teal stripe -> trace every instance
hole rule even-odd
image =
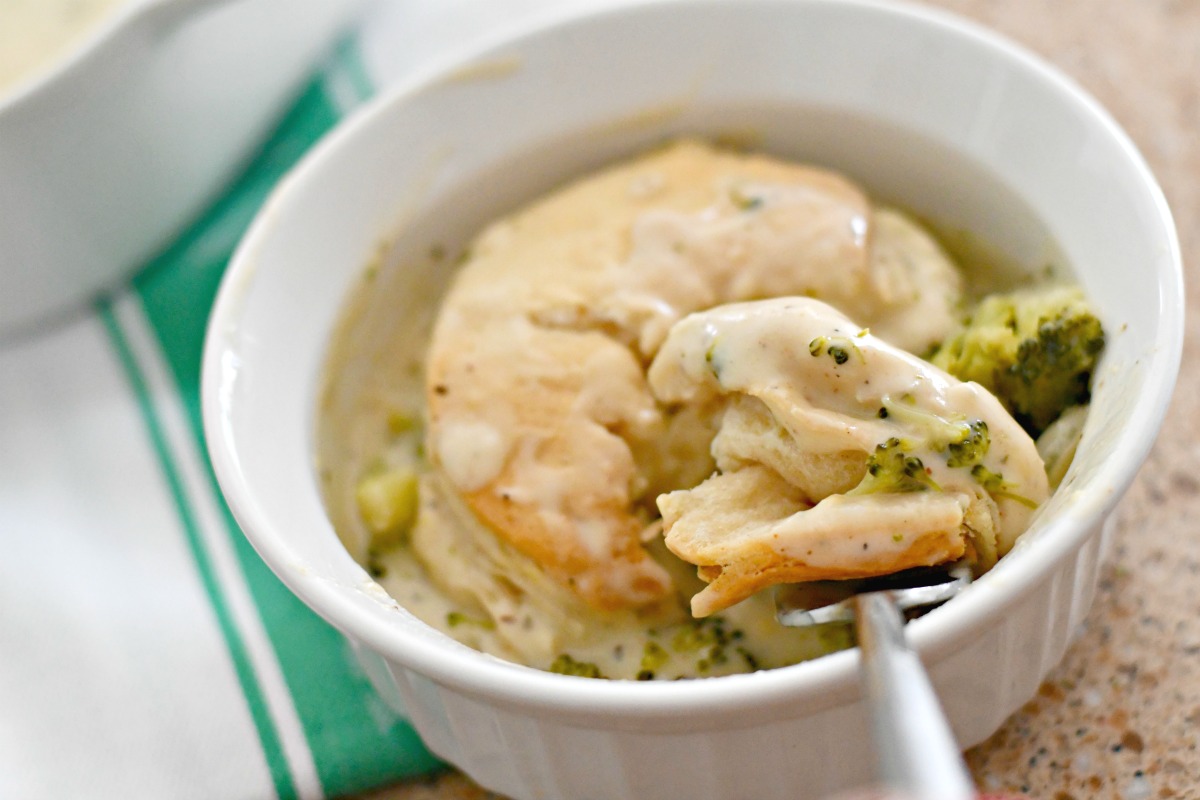
[[[375,94],[376,89],[364,65],[357,37],[347,37],[340,43],[335,52],[335,64],[347,78],[359,101],[367,100]]]
[[[335,795],[357,792],[437,768],[439,764],[420,742],[409,724],[386,708],[360,670],[344,638],[296,598],[269,570],[246,540],[228,510],[222,506],[235,551],[290,689],[326,795]],[[302,94],[248,170],[228,193],[168,250],[152,262],[134,283],[178,389],[192,434],[204,453],[199,390],[200,367],[206,320],[221,277],[234,246],[279,178],[339,119],[334,105],[317,79]],[[209,479],[216,488],[215,478],[206,460]]]
[[[150,396],[145,379],[138,366],[127,339],[114,315],[111,302],[103,302],[98,309],[110,341],[136,397],[143,421],[167,483],[203,586],[214,612],[261,743],[266,762],[279,798],[293,798],[296,793],[278,734],[270,718],[265,699],[250,662],[245,644],[234,622],[227,602],[219,586],[211,559],[202,543],[195,515],[185,493],[179,472],[171,458],[161,422]]]

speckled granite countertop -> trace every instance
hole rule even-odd
[[[1200,335],[1200,286],[1191,269],[1200,262],[1200,0],[932,0],[937,5],[979,21],[1030,47],[1071,75],[1107,107],[1140,148],[1163,187],[1176,218],[1188,272],[1188,320],[1181,380],[1161,438],[1119,510],[1117,536],[1086,629],[1038,694],[993,737],[968,753],[969,763],[982,789],[1019,792],[1044,800],[1200,798],[1200,527],[1200,369],[1196,349]],[[481,800],[492,797],[452,772],[436,779],[396,787],[371,796],[370,800]]]

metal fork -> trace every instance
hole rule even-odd
[[[956,742],[928,678],[916,654],[908,647],[904,632],[904,611],[941,604],[970,584],[971,570],[964,562],[957,562],[949,567],[910,570],[885,577],[854,581],[826,581],[776,587],[776,617],[783,626],[802,627],[839,621],[854,623],[861,652],[863,686],[872,720],[872,732],[884,784],[914,800],[974,800],[977,795]]]

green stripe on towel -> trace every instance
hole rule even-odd
[[[265,759],[279,798],[291,798],[297,795],[278,734],[270,718],[265,700],[247,653],[246,645],[232,618],[231,611],[219,586],[209,554],[202,543],[194,513],[183,487],[179,472],[171,459],[162,424],[147,387],[146,382],[128,341],[114,315],[112,304],[105,302],[98,310],[114,349],[133,390],[150,439],[163,471],[163,475],[178,512],[188,547],[195,561],[200,578],[227,646],[236,674],[262,745]]]
[[[323,77],[326,94],[344,114],[374,95],[375,89],[364,63],[356,39],[348,38],[342,41],[334,52],[332,64]]]
[[[422,745],[407,722],[388,710],[372,689],[343,636],[303,605],[269,570],[242,535],[227,508],[221,504],[237,556],[272,643],[304,729],[324,791],[331,796],[355,792],[435,769],[439,764]],[[198,388],[205,324],[218,284],[233,248],[276,182],[339,118],[319,79],[305,90],[249,169],[208,213],[137,278],[133,284],[164,351],[196,441],[204,453]],[[170,473],[169,453],[160,450],[166,472]],[[216,482],[206,461],[209,480]]]

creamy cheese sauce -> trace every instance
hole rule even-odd
[[[851,646],[854,637],[847,625],[803,629],[781,628],[774,620],[773,602],[769,595],[756,596],[704,621],[689,620],[676,608],[662,614],[597,616],[550,586],[537,587],[558,606],[552,607],[516,602],[512,598],[494,599],[487,610],[451,596],[445,580],[437,580],[411,547],[391,548],[372,562],[379,583],[397,602],[421,620],[472,647],[517,662],[548,670],[566,653],[574,662],[595,665],[601,677],[636,680],[710,677],[785,666]],[[487,558],[472,552],[474,563],[466,566],[450,556],[458,581],[487,581],[487,577],[472,573],[472,567]],[[696,581],[686,568],[678,571],[683,586]],[[509,578],[521,570],[510,565]]]
[[[508,453],[509,443],[506,436],[498,427],[484,422],[458,421],[441,429],[435,446],[443,455],[442,466],[456,486],[465,491],[472,491],[483,487],[498,477]]]
[[[790,664],[850,645],[847,629],[782,629],[775,621],[770,593],[756,592],[690,616],[686,608],[714,576],[704,561],[686,563],[667,549],[655,500],[704,489],[715,470],[733,475],[745,491],[772,490],[745,508],[732,508],[721,493],[700,500],[734,516],[731,543],[769,524],[781,555],[827,570],[862,563],[864,549],[883,562],[919,551],[936,562],[962,554],[962,525],[978,523],[979,487],[933,452],[917,452],[943,491],[859,497],[839,493],[862,479],[864,456],[883,441],[913,432],[904,419],[878,416],[883,403],[907,403],[949,418],[987,419],[994,446],[981,463],[1039,500],[1038,463],[1012,457],[1010,418],[989,399],[892,345],[924,353],[954,324],[963,285],[957,269],[932,238],[898,211],[873,207],[861,190],[830,172],[756,162],[744,175],[714,179],[704,148],[689,142],[661,168],[651,159],[611,169],[489,226],[472,244],[430,337],[446,274],[423,287],[405,287],[395,308],[375,307],[393,331],[387,344],[370,348],[389,364],[353,364],[354,340],[335,339],[331,382],[370,387],[350,405],[352,417],[323,424],[320,466],[331,515],[347,546],[394,599],[428,624],[482,651],[542,669],[633,679],[711,676]],[[383,546],[355,508],[355,486],[381,469],[419,472],[419,511],[401,546]],[[798,326],[730,303],[780,294],[818,295],[872,325],[869,333],[839,314],[809,313]],[[991,558],[1007,548],[1029,518],[1026,504],[998,497],[1002,520]],[[857,341],[858,353],[843,364],[809,351],[818,336]],[[615,542],[643,554],[646,564],[620,565]],[[796,447],[831,456],[818,470]],[[551,534],[530,546],[528,526],[530,520]],[[645,576],[661,575],[667,592],[647,588]],[[797,277],[793,260],[803,252],[811,269]],[[824,485],[788,484],[796,473]],[[593,602],[615,596],[633,600],[625,605]],[[341,413],[326,399],[325,413]]]
[[[0,7],[0,95],[23,79],[47,67],[66,53],[119,8],[132,0],[5,0]]]
[[[1031,439],[995,397],[976,384],[962,382],[859,327],[830,305],[808,298],[781,298],[719,307],[692,315],[675,325],[647,374],[656,396],[664,402],[705,402],[718,395],[742,400],[725,418],[712,448],[721,472],[693,491],[679,491],[661,498],[667,546],[687,561],[715,571],[713,583],[692,601],[693,612],[701,616],[777,582],[868,576],[958,559],[972,543],[975,561],[987,569],[1027,527],[1033,510],[1049,495],[1043,463]],[[798,489],[812,508],[798,504],[751,525],[720,521],[707,497],[730,473],[758,463]],[[917,463],[934,491],[855,495],[857,479],[815,487],[812,477],[857,451],[862,463],[888,441]],[[963,464],[949,457],[948,442],[979,424],[989,440],[986,450]],[[779,487],[761,488],[753,481],[736,485],[740,494],[722,494],[723,500],[737,506],[754,491],[779,493]],[[986,492],[978,475],[1003,475],[1005,490]],[[762,438],[789,442],[783,449],[763,450]],[[755,419],[745,409],[763,409]]]
[[[837,453],[853,446],[866,451],[897,435],[922,443],[912,452],[934,470],[933,478],[944,488],[971,488],[974,484],[968,473],[947,467],[902,412],[908,407],[949,420],[985,420],[992,444],[981,463],[995,472],[1004,472],[1017,494],[1025,493],[1039,503],[1047,491],[1044,467],[1030,439],[994,396],[976,384],[962,382],[850,322],[846,316],[827,305],[803,297],[726,306],[693,316],[673,329],[671,342],[651,367],[649,380],[657,396],[665,402],[703,402],[706,393],[737,391],[750,393],[767,403],[801,450]],[[1021,503],[1002,499],[1010,514],[1004,537],[1008,547],[1028,522],[1029,509]],[[842,341],[849,357],[840,365],[828,352],[812,353],[813,341]],[[878,412],[887,405],[898,412],[881,418]]]

